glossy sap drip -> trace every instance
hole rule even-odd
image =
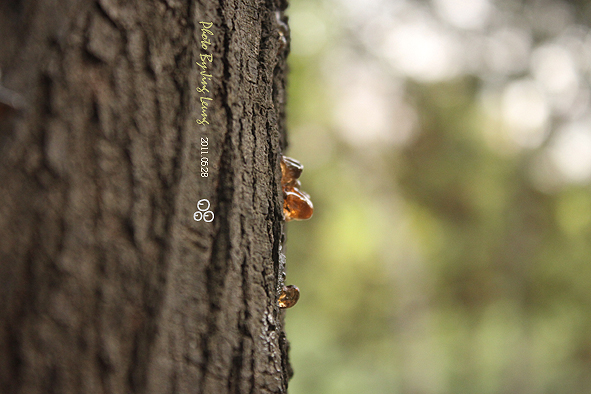
[[[281,182],[284,202],[283,207],[284,216],[286,221],[295,220],[302,220],[309,219],[313,213],[313,205],[309,195],[300,190],[301,184],[298,179],[303,171],[303,166],[297,160],[282,155],[280,163],[282,175]],[[299,299],[300,293],[298,288],[292,284],[288,286],[283,286],[282,291],[278,298],[278,306],[283,309],[293,307]]]
[[[278,299],[278,304],[280,308],[284,309],[292,307],[296,304],[299,299],[299,294],[300,296],[299,290],[296,286],[292,285],[284,286],[282,291]]]
[[[296,160],[282,155],[281,164],[282,177],[281,182],[283,192],[284,202],[283,210],[286,221],[295,220],[305,220],[310,218],[313,213],[313,205],[309,195],[299,189],[301,185],[298,179],[303,171],[303,166]]]

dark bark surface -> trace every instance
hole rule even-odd
[[[285,139],[283,130],[286,54],[275,13],[287,5],[260,1],[164,1],[70,0],[62,2],[34,0],[0,2],[0,63],[3,85],[21,94],[27,105],[23,110],[1,113],[0,128],[0,393],[285,393],[290,373],[282,313],[277,306],[277,298],[284,274],[281,247],[283,230],[279,159]],[[216,218],[210,223],[193,220],[200,199],[208,199]],[[202,54],[213,54],[206,94],[198,92],[203,76],[198,63]],[[213,22],[208,49],[200,47],[202,22]],[[196,124],[202,118],[201,97],[211,97],[206,111],[209,124]],[[201,151],[203,138],[207,138],[208,152]]]

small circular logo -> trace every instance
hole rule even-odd
[[[206,199],[202,199],[198,201],[197,206],[198,211],[195,212],[193,216],[195,221],[199,221],[203,220],[205,222],[212,222],[214,219],[214,215],[213,211],[209,210],[210,206],[210,202]]]

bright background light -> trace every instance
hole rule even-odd
[[[290,4],[291,47],[288,111],[288,154],[303,162],[302,189],[310,193],[316,209],[311,221],[287,224],[287,282],[301,288],[299,304],[285,313],[294,375],[289,388],[291,394],[350,393],[559,393],[572,394],[591,392],[591,311],[591,146],[591,30],[584,9],[560,0],[514,2],[502,0],[297,0]]]

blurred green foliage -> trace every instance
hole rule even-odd
[[[298,305],[287,311],[287,329],[295,375],[290,384],[290,394],[354,393],[591,393],[591,195],[588,183],[567,184],[550,191],[543,191],[531,180],[532,157],[542,148],[507,151],[497,150],[487,141],[486,132],[498,126],[479,105],[479,76],[463,75],[443,82],[429,83],[406,81],[406,96],[416,110],[420,130],[407,143],[390,147],[355,146],[342,139],[330,115],[332,102],[331,90],[321,71],[321,53],[327,42],[316,53],[292,54],[289,93],[290,148],[286,153],[303,162],[302,189],[310,193],[316,209],[312,220],[287,224],[287,284],[296,284],[302,292]],[[317,5],[304,2],[290,6],[295,13]],[[329,31],[336,31],[336,21],[325,20]],[[328,18],[325,8],[318,6],[317,17]]]

